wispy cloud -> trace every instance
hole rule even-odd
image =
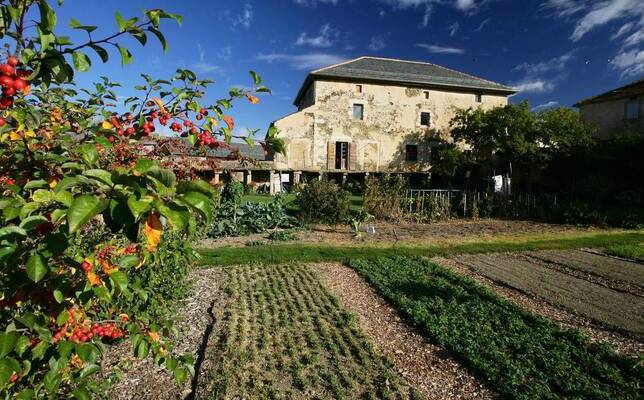
[[[554,83],[541,79],[537,79],[535,80],[528,80],[520,81],[511,85],[517,92],[522,93],[542,93],[551,92],[555,87]]]
[[[240,14],[236,15],[232,15],[229,10],[227,13],[228,19],[234,29],[239,26],[243,27],[245,29],[249,29],[252,24],[254,17],[254,11],[252,5],[249,3],[244,3],[243,8]]]
[[[373,36],[370,41],[369,45],[368,46],[369,50],[376,52],[380,51],[387,47],[387,45],[386,40],[384,36]]]
[[[329,4],[336,5],[338,2],[338,0],[293,0],[294,3],[303,6],[310,7],[314,7],[318,5],[318,3],[325,4]]]
[[[286,62],[291,68],[299,70],[315,69],[320,67],[339,63],[346,60],[347,58],[341,55],[328,53],[317,53],[297,54],[275,53],[266,54],[260,53],[256,56],[257,60],[263,61],[271,63],[276,62]]]
[[[329,23],[322,26],[318,35],[316,36],[308,36],[307,32],[302,32],[298,37],[295,43],[298,46],[308,46],[324,48],[325,47],[331,47],[334,43],[335,38],[339,35],[339,31],[333,29]]]
[[[473,30],[476,32],[480,32],[491,20],[491,18],[486,18],[486,19],[482,21],[476,29]]]
[[[446,46],[425,44],[423,43],[419,43],[415,46],[425,49],[428,53],[449,54],[464,54],[466,50],[459,48]]]
[[[514,69],[520,71],[524,71],[528,75],[532,76],[546,73],[552,71],[563,71],[566,67],[569,62],[573,59],[574,52],[572,51],[551,59],[535,63],[529,63],[525,62],[516,66]]]
[[[223,73],[224,71],[220,66],[210,63],[206,61],[206,54],[204,49],[201,43],[197,43],[198,58],[199,60],[191,65],[191,68],[200,73]]]
[[[610,63],[613,67],[622,71],[622,77],[624,78],[641,76],[644,72],[644,50],[632,50],[630,51],[624,51],[618,54]]]
[[[559,106],[559,102],[555,101],[550,101],[536,106],[532,108],[532,111],[541,111]]]
[[[455,22],[448,27],[448,30],[451,38],[452,37],[459,31],[460,26],[459,22]]]

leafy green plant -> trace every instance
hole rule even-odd
[[[207,229],[207,236],[211,238],[216,238],[230,236],[242,236],[255,233],[263,233],[273,229],[286,229],[296,227],[300,225],[296,218],[288,214],[286,207],[281,198],[277,197],[269,203],[259,203],[255,204],[247,203],[236,208],[232,202],[226,202],[222,203],[215,221]]]
[[[294,231],[292,230],[285,230],[281,231],[275,231],[270,233],[267,238],[268,239],[272,241],[293,241],[297,240],[297,236],[296,236]]]
[[[374,216],[368,213],[363,209],[358,210],[360,211],[355,211],[351,212],[347,220],[350,226],[352,227],[355,237],[362,237],[363,234],[362,229],[363,224],[374,219]]]
[[[644,377],[644,368],[638,360],[619,355],[605,345],[591,343],[578,331],[561,329],[555,324],[528,312],[500,297],[471,279],[454,273],[425,259],[394,257],[372,260],[354,260],[350,264],[404,314],[434,343],[449,350],[462,360],[473,372],[486,380],[504,397],[522,399],[612,398],[629,399],[640,398]]]
[[[404,210],[405,196],[407,188],[407,183],[405,179],[398,175],[384,175],[384,177],[378,178],[372,176],[367,180],[364,198],[364,210],[378,218],[396,220],[403,217]]]
[[[319,181],[311,181],[298,187],[296,194],[296,203],[299,207],[301,215],[306,221],[321,222],[335,224],[344,221],[349,213],[351,205],[349,194],[333,182],[329,181],[326,178]]]

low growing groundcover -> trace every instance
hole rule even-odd
[[[644,367],[635,360],[618,355],[605,345],[592,344],[578,331],[561,329],[553,323],[525,311],[469,278],[458,275],[421,258],[385,257],[371,260],[354,260],[350,264],[419,328],[432,342],[453,352],[475,374],[486,380],[504,397],[524,399],[639,399],[644,395]]]
[[[412,399],[423,397],[407,385],[390,368],[387,360],[376,354],[361,332],[352,315],[345,312],[336,299],[322,285],[318,278],[307,266],[298,265],[266,266],[257,265],[230,267],[224,270],[230,275],[229,300],[215,341],[207,350],[209,359],[217,360],[205,379],[206,386],[203,398],[224,399],[261,399],[270,398],[293,399]]]

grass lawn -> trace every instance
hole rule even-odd
[[[223,327],[214,347],[208,349],[210,359],[217,360],[208,376],[207,398],[221,399],[311,399],[409,399],[422,397],[408,386],[390,369],[386,360],[376,354],[359,329],[352,316],[343,310],[336,299],[328,293],[316,276],[308,267],[299,265],[267,266],[234,266],[225,270],[230,274],[229,301],[224,314]]]
[[[579,332],[562,330],[555,324],[532,314],[507,301],[470,279],[451,272],[426,260],[415,258],[392,257],[373,260],[357,260],[350,263],[383,296],[389,300],[405,315],[434,343],[449,350],[464,362],[473,373],[486,380],[504,397],[528,399],[562,399],[566,398],[591,399],[640,399],[641,388],[644,384],[644,367],[635,360],[618,356],[605,346],[591,345]]]
[[[507,239],[439,246],[414,247],[404,246],[373,247],[313,245],[288,244],[230,248],[204,249],[199,250],[203,257],[202,263],[208,265],[235,265],[257,263],[272,264],[288,262],[344,262],[360,258],[371,259],[383,256],[447,256],[461,254],[554,249],[565,249],[589,247],[602,248],[608,248],[618,245],[635,245],[644,241],[644,232],[639,231],[631,232],[581,233],[564,237],[552,234],[539,238],[519,238],[511,240]]]
[[[616,256],[640,261],[644,261],[644,243],[631,243],[627,244],[617,244],[606,247],[606,253]]]

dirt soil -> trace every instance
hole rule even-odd
[[[602,341],[609,343],[623,354],[638,356],[644,355],[644,335],[620,330],[599,320],[597,314],[589,316],[591,309],[598,309],[602,316],[609,317],[611,313],[615,316],[614,320],[625,321],[629,326],[642,327],[642,298],[626,293],[615,291],[588,281],[573,277],[553,269],[550,274],[542,271],[548,267],[529,263],[523,254],[497,254],[482,256],[477,260],[475,256],[460,256],[449,259],[438,257],[431,259],[436,263],[468,276],[489,287],[502,296],[526,309],[553,321],[565,328],[578,329],[587,334],[592,342]],[[509,274],[499,273],[509,264],[519,266],[514,273]],[[579,311],[569,306],[581,303]],[[499,264],[501,268],[494,268],[494,273],[489,265]],[[611,298],[605,299],[600,296],[607,293]],[[627,304],[634,300],[636,304]],[[620,304],[610,304],[615,301]]]
[[[540,235],[552,233],[575,233],[597,231],[592,228],[582,228],[573,226],[549,224],[526,221],[518,221],[486,219],[477,221],[465,220],[458,220],[426,224],[410,222],[397,223],[387,222],[375,222],[375,234],[365,234],[356,239],[348,225],[314,225],[308,230],[296,233],[298,240],[294,242],[285,242],[293,244],[318,244],[323,243],[331,246],[354,245],[398,244],[426,246],[461,243],[491,239],[510,239],[514,237],[530,235]],[[212,248],[223,247],[240,247],[254,241],[266,241],[267,234],[257,234],[247,236],[205,240],[201,243],[202,247]]]
[[[396,371],[415,387],[419,389],[430,399],[489,399],[498,397],[495,393],[486,387],[450,356],[448,352],[430,343],[405,322],[387,302],[375,292],[373,288],[352,269],[340,264],[328,263],[311,265],[321,276],[326,287],[339,298],[342,305],[357,316],[359,326],[380,353],[386,356],[393,364]]]
[[[131,399],[144,400],[184,399],[192,397],[198,381],[189,379],[181,388],[177,386],[171,373],[155,364],[150,358],[142,360],[135,358],[129,343],[109,347],[102,361],[103,370],[102,374],[110,375],[118,381],[108,390],[107,397],[112,399],[119,400]],[[177,313],[182,318],[176,322],[181,334],[175,341],[174,354],[179,355],[189,353],[196,359],[195,371],[198,378],[208,367],[209,360],[203,360],[203,356],[200,352],[209,336],[213,322],[212,318],[213,312],[226,296],[224,291],[228,280],[228,275],[219,269],[199,269],[191,272],[190,277],[194,286],[190,296],[180,306]]]

